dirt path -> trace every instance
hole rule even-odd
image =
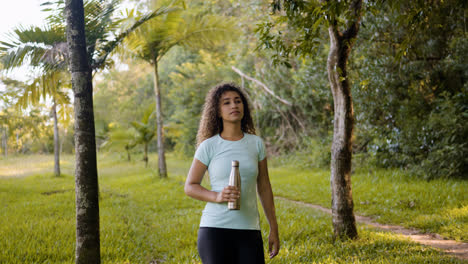
[[[459,242],[452,240],[445,239],[437,234],[427,233],[423,233],[419,230],[406,228],[399,226],[382,224],[374,222],[372,218],[363,216],[355,215],[357,222],[363,223],[379,229],[393,232],[405,236],[418,243],[440,249],[445,252],[449,254],[453,255],[461,259],[468,260],[468,243]],[[331,215],[331,209],[327,208],[321,206],[300,201],[293,200],[283,197],[275,196],[275,198],[286,201],[292,202],[304,206],[316,209]]]

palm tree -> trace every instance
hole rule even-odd
[[[145,163],[145,167],[149,166],[148,165],[148,148],[149,144],[154,137],[156,133],[156,129],[155,124],[151,122],[151,118],[154,113],[154,105],[149,105],[151,106],[146,109],[140,122],[131,122],[131,126],[135,129],[137,133],[137,137],[135,139],[135,144],[142,144],[144,147],[144,155],[143,159]]]
[[[76,253],[75,262],[80,264],[91,263],[100,263],[99,203],[98,196],[99,192],[96,153],[92,90],[92,70],[88,61],[89,55],[86,48],[84,14],[83,4],[82,0],[67,0],[65,12],[67,23],[67,44],[69,48],[70,56],[70,69],[74,94],[75,124],[75,137],[76,163],[75,167],[76,197],[76,216],[77,220],[76,229]]]
[[[25,109],[29,106],[39,104],[41,98],[46,99],[46,95],[52,97],[53,104],[51,108],[51,113],[54,123],[54,175],[58,177],[61,175],[60,170],[60,145],[58,125],[57,106],[61,106],[62,110],[65,115],[69,115],[66,105],[70,104],[70,101],[66,93],[60,88],[69,86],[69,82],[67,79],[67,75],[62,71],[49,71],[38,77],[30,84],[28,84],[14,80],[8,79],[4,79],[3,82],[8,87],[15,90],[14,96],[17,100],[16,107]]]
[[[61,86],[65,86],[66,76],[62,73],[65,69],[63,61],[66,56],[66,51],[63,44],[64,38],[64,31],[63,27],[57,26],[48,26],[44,28],[36,27],[26,28],[20,27],[14,30],[10,35],[10,42],[0,41],[0,55],[2,63],[7,70],[26,64],[42,69],[42,75],[33,80],[32,84],[26,84],[13,80],[4,80],[4,84],[20,88],[16,96],[18,100],[17,106],[25,108],[29,105],[38,103],[41,97],[45,99],[48,95],[52,97],[53,105],[51,110],[54,121],[54,174],[60,177],[59,136],[56,108],[59,100],[62,104],[69,103],[67,96],[60,90]],[[54,64],[55,69],[48,71],[44,69]]]
[[[131,162],[130,150],[136,146],[135,137],[135,132],[129,129],[124,129],[112,123],[109,125],[110,129],[107,139],[101,144],[100,148],[115,149],[121,150],[121,148],[125,149],[127,156],[127,160]]]
[[[220,41],[232,39],[234,36],[233,23],[228,18],[224,17],[209,15],[201,15],[182,9],[178,9],[168,13],[164,16],[159,16],[152,19],[130,34],[127,40],[127,45],[135,56],[149,63],[154,69],[154,88],[156,107],[157,133],[158,157],[158,170],[160,178],[166,178],[167,174],[163,134],[163,118],[161,102],[161,87],[159,83],[159,78],[158,69],[159,63],[165,54],[173,47],[179,45],[191,48],[203,48],[212,47]]]

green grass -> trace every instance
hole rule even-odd
[[[6,159],[2,154],[0,157],[0,178],[5,177],[16,177],[29,176],[33,174],[41,174],[48,173],[53,174],[54,160],[53,156],[47,155],[36,154],[34,155],[30,155],[26,161],[24,155],[10,155]],[[68,155],[64,155],[64,157],[61,157],[61,170],[67,173],[71,173],[73,169],[74,157]]]
[[[196,248],[196,238],[200,216],[204,203],[189,198],[183,194],[183,185],[190,161],[168,156],[169,179],[156,178],[155,156],[151,156],[150,168],[146,169],[141,161],[128,162],[112,155],[100,155],[99,162],[101,249],[103,263],[147,263],[161,259],[165,263],[200,263]],[[65,176],[57,178],[50,173],[37,174],[33,171],[28,177],[0,177],[0,263],[74,263],[75,235],[74,180],[71,166],[65,169]],[[354,241],[336,242],[332,240],[331,220],[329,216],[308,208],[280,200],[276,200],[278,219],[281,234],[282,248],[279,255],[270,263],[465,263],[431,248],[415,244],[400,236],[375,230],[364,226],[359,226],[359,239]],[[301,178],[294,177],[292,169],[282,172],[280,168],[272,168],[271,173],[275,191],[279,194],[288,190],[287,181],[294,187]],[[9,160],[0,160],[0,166],[18,166],[26,162],[31,168],[35,162],[43,162],[43,156],[25,156]],[[327,195],[327,191],[318,192],[320,186],[309,189],[317,199],[304,201],[326,202],[327,198],[318,198],[319,195]],[[262,233],[266,243],[268,226],[261,212]],[[328,175],[324,172],[313,174],[322,182],[328,182]],[[291,194],[298,197],[305,189],[291,188]],[[302,183],[304,187],[316,186],[311,179]],[[71,162],[74,157],[64,156],[64,162]]]
[[[366,168],[360,168],[352,176],[352,189],[355,208],[355,213],[373,217],[377,222],[394,224],[417,228],[427,232],[437,233],[445,237],[461,241],[468,241],[468,191],[468,180],[444,180],[440,179],[429,181],[413,178],[403,171],[399,170],[378,170]],[[275,195],[317,204],[330,208],[331,203],[330,188],[330,172],[326,170],[312,170],[308,171],[292,167],[270,167],[270,172]]]

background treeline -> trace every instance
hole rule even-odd
[[[349,66],[356,119],[353,148],[355,161],[361,165],[405,168],[424,178],[468,177],[468,84],[468,44],[466,19],[468,8],[464,1],[428,1],[425,9],[419,9],[417,4],[385,1],[374,7],[371,2],[366,6],[359,35],[352,52]],[[259,33],[272,15],[269,1],[189,1],[184,12],[191,12],[196,16],[221,15],[233,23],[231,37],[220,45],[204,49],[199,47],[175,46],[158,62],[164,120],[164,134],[168,150],[189,157],[193,155],[198,124],[205,94],[213,86],[223,81],[235,82],[244,89],[251,101],[258,134],[264,138],[270,155],[281,155],[282,162],[294,162],[302,167],[329,167],[333,119],[333,104],[327,76],[326,63],[329,41],[325,27],[312,56],[301,57],[291,54],[285,63],[277,64],[277,55],[260,44]],[[157,151],[156,142],[152,138],[156,124],[154,114],[147,109],[154,109],[153,68],[145,62],[135,58],[123,48],[113,67],[97,74],[95,81],[94,102],[98,150],[119,152],[130,160],[133,154],[142,153],[146,142],[150,151]],[[2,154],[7,148],[10,153],[52,152],[53,130],[44,128],[53,126],[47,111],[30,111],[23,115],[11,110],[15,102],[8,102],[6,94],[2,94],[4,100],[2,113]],[[73,123],[64,121],[60,122],[62,151],[73,152]],[[281,33],[285,37],[296,33],[285,26]],[[402,14],[414,13],[412,20],[402,19]],[[64,113],[62,120],[68,120]],[[275,96],[265,90],[270,89]]]

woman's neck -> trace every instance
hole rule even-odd
[[[232,123],[224,122],[223,125],[223,130],[220,134],[220,135],[223,139],[230,140],[238,140],[242,138],[243,138],[244,134],[241,128],[241,126],[240,122],[238,123]]]

